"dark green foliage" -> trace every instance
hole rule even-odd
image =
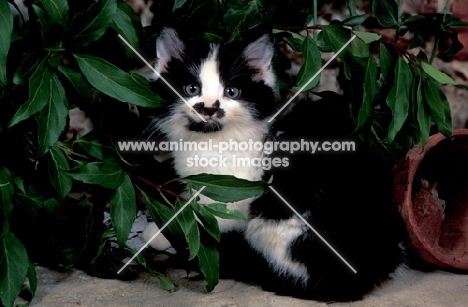
[[[179,197],[161,200],[153,195],[167,195],[169,182],[135,188],[134,165],[123,158],[114,145],[111,129],[98,128],[78,139],[74,136],[66,137],[69,109],[78,107],[97,120],[102,119],[101,110],[127,108],[127,103],[141,107],[141,112],[162,106],[163,100],[150,89],[147,79],[130,71],[140,66],[133,53],[116,35],[121,36],[148,58],[153,58],[155,37],[163,26],[175,27],[188,38],[231,43],[266,32],[271,33],[276,42],[283,41],[293,49],[304,54],[304,62],[296,78],[290,79],[285,72],[290,63],[278,53],[273,57],[280,90],[302,89],[320,97],[349,103],[350,116],[355,123],[355,133],[385,159],[398,160],[415,142],[427,143],[432,122],[444,135],[451,135],[450,108],[439,84],[447,84],[467,89],[432,66],[431,62],[438,53],[441,58],[448,59],[463,47],[457,38],[456,30],[468,24],[452,16],[448,10],[429,15],[401,16],[401,9],[395,0],[372,1],[372,12],[332,21],[330,25],[311,24],[318,13],[313,10],[322,1],[290,0],[281,1],[257,0],[155,0],[152,7],[154,15],[152,26],[142,27],[138,17],[123,0],[30,0],[29,21],[14,22],[9,5],[15,10],[14,1],[0,0],[0,140],[2,148],[0,152],[0,305],[12,307],[26,277],[33,296],[37,285],[33,262],[44,263],[56,268],[67,269],[74,266],[88,267],[100,262],[108,239],[115,236],[119,247],[129,255],[136,253],[125,245],[136,214],[139,193],[153,219],[160,225],[165,225],[180,209],[182,213],[167,226],[167,236],[176,249],[184,250],[188,246],[187,259],[197,260],[207,283],[207,291],[212,291],[218,282],[218,247],[220,232],[215,218],[245,220],[241,212],[230,210],[222,203],[205,205]],[[235,201],[255,196],[264,189],[265,182],[249,182],[232,177],[202,174],[170,181],[182,181],[195,191],[203,188],[203,194],[219,202]],[[320,80],[309,81],[322,66],[321,52],[336,52],[355,35],[353,41],[339,54],[341,83],[345,95],[332,92],[313,93]],[[409,31],[415,34],[409,48],[416,48],[432,37],[437,37],[433,53],[415,56],[397,47],[398,38]],[[394,44],[384,43],[379,35],[359,28],[366,23],[397,29]],[[147,266],[145,259],[138,254],[137,261],[159,279],[166,290],[174,291],[174,285],[167,277]],[[110,203],[111,226],[103,225],[103,211]],[[452,43],[443,50],[439,50],[438,39],[449,39]],[[119,122],[115,127],[127,129],[127,124]]]

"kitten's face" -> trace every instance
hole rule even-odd
[[[221,46],[214,44],[187,46],[181,41],[174,30],[165,28],[162,32],[157,43],[157,50],[158,60],[156,68],[163,78],[178,92],[180,96],[171,93],[174,99],[169,112],[159,125],[166,132],[183,127],[187,133],[214,133],[228,129],[236,130],[264,122],[266,117],[270,115],[275,107],[276,95],[275,77],[271,67],[271,60],[273,53],[273,46],[266,35],[248,45],[244,49],[236,50],[230,46]]]

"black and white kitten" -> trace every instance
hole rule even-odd
[[[193,44],[187,47],[172,28],[164,28],[157,42],[157,55],[158,61],[155,68],[185,100],[181,100],[169,88],[167,92],[176,98],[163,116],[156,121],[151,129],[156,129],[170,141],[198,142],[198,143],[211,141],[212,149],[198,151],[172,151],[174,167],[177,175],[183,177],[203,173],[230,175],[252,181],[262,180],[263,167],[234,166],[234,156],[239,160],[245,158],[262,158],[263,150],[242,151],[236,150],[219,152],[219,142],[231,141],[239,143],[244,141],[263,142],[270,129],[267,116],[276,108],[276,79],[270,64],[273,54],[273,46],[268,36],[263,36],[237,52],[230,47],[221,46],[217,44]],[[221,232],[227,232],[233,230],[243,231],[246,226],[245,222],[218,219]],[[229,208],[239,210],[247,217],[249,213],[248,205],[252,200],[245,200],[229,204]],[[218,165],[216,167],[190,165],[189,160],[195,157],[210,159]],[[154,239],[150,245],[157,249],[163,249],[169,247],[169,242],[162,237]],[[152,223],[144,234],[145,239],[149,239],[158,228]],[[207,198],[201,195],[201,203],[211,202]],[[206,121],[201,121],[200,114]]]
[[[343,258],[339,258],[328,246],[271,191],[267,190],[260,197],[227,204],[230,208],[240,210],[247,218],[247,222],[218,220],[221,232],[237,232],[243,235],[256,256],[265,265],[258,272],[257,279],[265,289],[299,297],[328,301],[343,301],[359,299],[388,276],[400,262],[399,233],[391,203],[391,198],[385,189],[388,185],[373,158],[362,150],[348,153],[298,153],[289,156],[289,168],[272,169],[274,187],[323,237]],[[173,29],[164,28],[157,42],[157,70],[186,101],[176,95],[168,110],[149,128],[165,136],[170,141],[187,141],[220,143],[231,140],[235,142],[262,142],[278,128],[282,131],[281,140],[296,141],[300,138],[313,141],[342,139],[351,132],[346,106],[332,107],[331,102],[299,104],[273,128],[268,121],[277,109],[276,79],[272,66],[274,48],[267,34],[237,50],[231,46],[197,43],[196,45],[184,43]],[[264,155],[263,151],[224,151],[226,165],[216,167],[187,165],[187,159],[195,157],[219,158],[218,148],[214,147],[212,151],[173,151],[172,157],[176,174],[182,177],[203,173],[231,175],[252,181],[269,178],[262,167],[234,166],[232,157],[258,158]],[[159,250],[170,247],[170,243],[162,236],[158,236],[150,245]],[[143,236],[148,240],[159,228],[151,223]],[[238,259],[238,263],[247,263],[255,259]],[[355,273],[343,262],[344,258],[354,268]],[[201,203],[207,203],[212,200],[202,196]],[[197,112],[207,121],[202,121]]]

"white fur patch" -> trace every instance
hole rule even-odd
[[[154,249],[162,251],[167,249],[171,247],[171,246],[170,242],[166,239],[162,233],[161,233],[152,240],[151,239],[159,230],[158,226],[153,222],[150,222],[146,227],[142,235],[145,242],[151,241],[149,243],[149,245]]]
[[[156,71],[159,73],[165,72],[169,61],[174,58],[181,59],[185,46],[178,36],[174,29],[169,28],[165,28],[161,33],[156,45],[157,57],[157,61],[155,67]],[[155,73],[151,79],[156,80],[158,77]]]
[[[218,67],[218,47],[215,45],[211,45],[211,51],[206,60],[201,64],[199,76],[202,86],[201,96],[199,101],[203,101],[206,107],[210,107],[218,100],[222,97],[223,93],[223,89],[222,85],[220,81],[220,77]]]
[[[291,260],[290,250],[292,242],[307,231],[307,227],[299,218],[295,217],[287,220],[275,221],[277,220],[266,220],[259,218],[252,219],[248,224],[245,236],[251,246],[262,254],[270,264],[273,270],[279,274],[285,276],[292,277],[305,284],[309,277],[306,266],[299,262]]]
[[[271,67],[271,61],[273,54],[273,50],[272,44],[266,34],[255,41],[249,44],[246,48],[243,53],[244,57],[247,59],[250,66],[255,68],[260,72],[253,76],[252,80],[257,82],[260,81],[264,81],[266,85],[267,85],[273,89],[277,89],[276,82],[276,78]]]

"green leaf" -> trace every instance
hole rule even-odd
[[[28,257],[25,249],[21,242],[10,232],[8,232],[0,237],[0,299],[2,304],[7,307],[13,307],[16,299],[21,290],[27,274],[29,265]]]
[[[13,83],[18,85],[21,84],[26,84],[27,81],[30,76],[36,69],[41,61],[41,53],[35,52],[36,53],[31,53],[26,56],[21,63],[18,69],[15,73],[13,79]]]
[[[384,80],[389,81],[390,78],[392,74],[391,75],[392,68],[396,65],[395,61],[392,56],[387,47],[386,44],[385,44],[381,42],[380,45],[380,66],[382,75],[384,79]]]
[[[374,103],[378,94],[378,87],[377,82],[378,78],[377,73],[377,65],[374,57],[370,56],[367,61],[363,87],[364,92],[362,105],[359,111],[358,118],[358,122],[356,130],[363,126],[372,115],[374,107]]]
[[[421,66],[425,73],[438,82],[443,84],[447,84],[456,85],[457,83],[451,77],[444,73],[439,70],[430,64],[422,62]]]
[[[30,117],[38,112],[43,109],[46,105],[48,101],[47,99],[50,95],[50,85],[52,76],[52,72],[47,68],[47,60],[43,59],[35,71],[32,75],[29,81],[29,98],[27,102],[20,107],[13,117],[12,121],[9,124],[9,128],[20,122]]]
[[[451,137],[452,129],[452,124],[450,106],[448,101],[445,95],[436,81],[431,78],[424,78],[423,83],[423,96],[430,108],[431,117],[434,122],[437,126],[439,131],[449,138]]]
[[[127,2],[123,1],[118,1],[117,4],[118,9],[119,9],[124,12],[131,18],[133,25],[134,28],[138,31],[141,29],[143,29],[142,24],[142,22],[140,16],[136,14],[134,10],[132,8]]]
[[[226,204],[220,203],[210,203],[212,204],[201,205],[203,206],[211,213],[216,216],[223,219],[238,220],[246,220],[246,218],[243,214],[243,213],[237,210],[228,209]]]
[[[48,167],[47,167],[50,180],[60,200],[66,197],[71,190],[73,184],[72,179],[66,171],[69,170],[69,164],[67,159],[65,155],[62,150],[55,146],[52,146],[49,151],[47,155]]]
[[[200,205],[196,203],[193,203],[192,206],[193,209],[202,224],[204,229],[215,239],[219,242],[221,237],[221,234],[219,229],[219,225],[217,220],[211,212],[206,209],[205,208],[205,207]]]
[[[100,58],[84,55],[80,55],[74,54],[80,68],[90,84],[103,93],[118,100],[139,106],[146,107],[156,107],[161,105],[161,101],[159,97],[150,90],[149,86],[143,86],[140,82],[135,80],[130,74],[123,71],[106,61]]]
[[[172,11],[173,12],[178,9],[182,7],[187,1],[188,0],[174,0],[174,5]]]
[[[103,35],[111,25],[117,10],[117,4],[116,0],[99,0],[90,6],[86,13],[75,16],[68,30],[67,36],[72,37],[72,41],[77,45],[84,46],[101,38]]]
[[[380,40],[381,37],[382,36],[375,33],[358,31],[353,31],[354,34],[360,39],[367,44],[371,43],[372,42]]]
[[[338,58],[351,68],[358,70],[363,70],[365,67],[365,62],[362,58],[369,56],[369,51],[368,45],[361,40],[357,39],[353,39],[353,41],[343,50],[337,55]],[[341,50],[344,45],[351,39],[352,32],[348,29],[340,26],[332,25],[327,25],[322,27],[323,37],[326,43],[330,46],[332,50],[336,53]]]
[[[446,18],[444,22],[443,23],[443,27],[446,29],[452,29],[463,28],[468,27],[468,22],[464,21],[457,17],[449,17],[451,18]]]
[[[117,242],[120,247],[124,247],[127,240],[136,216],[137,207],[135,191],[130,177],[126,174],[124,174],[124,178],[122,184],[117,189],[110,202],[111,204],[111,210],[110,214],[112,223],[114,227],[117,239]]]
[[[62,25],[66,24],[66,23],[68,19],[68,11],[69,9],[67,0],[40,0],[44,7],[50,17],[50,21],[53,23]]]
[[[388,143],[392,143],[396,135],[400,130],[408,117],[409,109],[410,90],[413,76],[409,67],[402,57],[399,57],[394,72],[395,77],[394,80],[394,85],[387,97],[386,101],[392,112],[392,121],[391,121],[388,133]]]
[[[304,39],[303,46],[303,64],[298,72],[296,84],[294,88],[299,91],[301,88],[304,93],[316,87],[320,80],[320,74],[319,74],[313,78],[316,73],[321,69],[322,65],[321,55],[319,50],[314,39],[308,36]],[[306,88],[302,89],[303,85]]]
[[[0,85],[6,85],[7,81],[7,73],[6,69],[7,57],[10,46],[11,39],[13,31],[13,18],[11,13],[10,8],[7,2],[3,0],[0,0],[0,61]]]
[[[150,215],[157,225],[161,227],[165,224],[174,216],[176,212],[172,209],[151,197],[145,192],[143,190],[139,189],[142,195]],[[185,236],[183,231],[178,223],[173,221],[166,226],[170,236],[166,236],[171,243],[174,248],[178,249],[177,244],[184,240]],[[184,249],[187,247],[178,245],[179,247]]]
[[[20,176],[16,176],[12,179],[15,181],[15,185],[17,189],[21,192],[26,193],[25,191],[26,191],[24,187],[24,178]]]
[[[425,73],[439,83],[444,84],[454,85],[455,86],[460,87],[460,84],[456,83],[451,77],[429,64],[424,62],[422,62],[422,67]],[[465,86],[467,90],[468,90],[468,87]]]
[[[112,142],[111,138],[106,134],[95,131],[91,131],[82,137],[78,139],[73,142],[73,149],[78,152],[91,156],[101,161],[107,158],[113,158],[123,160],[119,153],[116,149]]]
[[[171,280],[163,274],[159,272],[155,271],[151,269],[147,266],[145,258],[140,254],[138,254],[136,258],[137,262],[145,268],[151,274],[159,279],[164,289],[171,292],[175,291],[175,286]],[[132,254],[136,254],[134,250],[127,247],[126,250],[132,253]]]
[[[28,261],[29,263],[27,274],[27,276],[29,283],[29,291],[31,295],[31,297],[34,297],[37,289],[37,277],[35,268],[34,264],[30,261]]]
[[[414,102],[417,107],[416,117],[418,125],[419,133],[419,139],[423,146],[427,143],[430,134],[431,122],[431,115],[427,105],[424,101],[422,91],[422,82],[419,77],[415,82],[415,86],[413,92]]]
[[[95,264],[99,257],[102,253],[106,245],[108,239],[116,236],[114,229],[110,229],[108,228],[102,233],[101,237],[100,244],[99,244],[97,252],[95,256],[91,261],[91,264]]]
[[[190,206],[187,206],[178,214],[176,218],[180,226],[184,233],[188,243],[190,252],[189,259],[190,260],[194,259],[197,255],[200,245],[200,235],[197,223],[193,212],[190,208]],[[176,201],[176,205],[175,210],[177,213],[183,206],[185,204],[179,201]]]
[[[270,18],[276,9],[276,2],[267,4],[260,0],[235,0],[231,1],[227,1],[225,5],[225,12],[223,19],[225,25],[226,31],[232,33],[232,34],[228,42],[232,42],[236,37],[241,29],[251,29],[261,24]]]
[[[32,7],[34,11],[38,18],[40,31],[43,41],[48,46],[52,38],[50,26],[49,22],[48,17],[44,11],[41,8],[34,4],[32,4]]]
[[[420,46],[425,43],[426,37],[420,33],[423,31],[425,31],[426,30],[415,29],[414,31],[413,38],[410,45],[409,45],[408,49],[412,49]],[[399,35],[402,36],[404,35]]]
[[[107,159],[102,162],[92,162],[82,165],[77,168],[68,171],[72,178],[79,181],[90,184],[97,184],[107,188],[113,189],[117,189],[121,185],[125,178],[125,173],[117,161],[113,159]]]
[[[350,17],[344,20],[343,21],[343,25],[346,26],[352,27],[360,25],[371,16],[367,15],[369,14],[365,14],[361,15],[358,15]]]
[[[305,38],[299,34],[291,31],[287,31],[277,30],[273,29],[273,33],[278,37],[278,40],[284,40],[294,51],[301,52],[303,51],[303,43]]]
[[[212,240],[202,240],[200,248],[198,253],[199,265],[201,271],[204,275],[207,283],[206,290],[209,292],[211,292],[219,282],[219,254],[216,246]]]
[[[323,31],[319,32],[316,38],[316,42],[318,47],[321,52],[328,53],[333,51],[333,50],[329,44],[324,40]]]
[[[172,292],[176,291],[175,290],[175,286],[173,282],[167,277],[163,274],[159,272],[146,268],[151,274],[159,279],[162,287],[166,290]]]
[[[47,96],[42,98],[45,100],[46,104],[36,117],[38,125],[38,135],[39,147],[37,155],[41,156],[47,152],[51,146],[55,144],[65,128],[67,122],[68,110],[68,106],[65,94],[65,91],[60,82],[57,76],[53,73],[45,86],[48,86]]]
[[[394,26],[398,24],[398,8],[395,0],[379,0],[377,1],[372,1],[372,11],[375,17],[380,24],[384,27],[390,27]]]
[[[187,177],[183,180],[187,181],[192,188],[198,190],[205,186],[202,194],[214,200],[224,202],[232,202],[237,201],[255,196],[264,190],[264,181],[255,181],[255,182],[237,178],[233,176],[227,175],[200,174]]]
[[[37,195],[31,194],[28,190],[28,194],[23,193],[16,191],[14,197],[14,203],[23,205],[28,211],[28,212],[23,211],[23,213],[27,213],[27,214],[34,218],[38,219],[39,217],[39,212],[41,208],[43,208],[44,204],[44,200],[42,195]]]
[[[138,49],[139,45],[139,40],[135,29],[132,23],[131,19],[127,14],[127,13],[122,10],[118,6],[111,25],[113,29],[129,42],[133,48]]]
[[[406,19],[405,19],[403,23],[406,24],[419,20],[426,18],[422,15],[412,15],[414,16],[410,16]]]
[[[66,84],[68,84],[72,90],[72,95],[69,94],[68,96],[77,97],[81,104],[84,104],[90,106],[93,102],[93,98],[91,88],[89,84],[86,80],[83,74],[76,71],[67,67],[59,66],[58,69],[61,74],[66,80]]]
[[[10,216],[13,207],[12,202],[14,190],[13,180],[10,171],[5,167],[0,167],[0,205],[1,211],[0,218],[3,213],[5,220]],[[0,219],[1,222],[3,223],[3,219]],[[1,235],[1,228],[0,233]]]
[[[50,198],[44,201],[44,207],[49,214],[56,215],[57,217],[58,209],[59,211],[61,205],[56,198]]]
[[[322,26],[323,37],[327,44],[332,48],[333,52],[336,52],[341,49],[344,44],[350,39],[350,35],[351,31],[347,29],[340,26],[332,25]],[[345,50],[337,57],[343,60],[344,59],[343,55],[346,50]]]

